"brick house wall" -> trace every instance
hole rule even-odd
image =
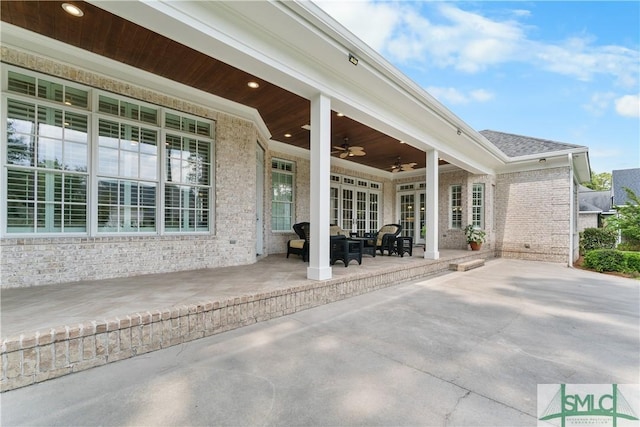
[[[439,248],[444,249],[464,249],[468,247],[463,229],[450,229],[450,189],[452,185],[462,185],[462,228],[472,222],[472,197],[473,185],[479,183],[484,184],[484,224],[483,229],[486,233],[486,241],[482,247],[489,248],[494,247],[495,234],[494,229],[494,208],[493,203],[495,187],[495,177],[490,175],[475,175],[461,170],[441,173],[439,177],[439,204],[438,209],[439,237]]]
[[[496,244],[497,256],[522,259],[561,262],[566,261],[569,248],[569,227],[570,209],[569,186],[570,173],[568,166],[550,169],[500,174],[496,178],[495,214]]]
[[[577,225],[578,232],[582,232],[587,228],[598,228],[598,221],[599,213],[595,212],[580,212],[578,216],[578,227]]]
[[[255,262],[256,227],[255,222],[256,209],[255,204],[256,185],[255,150],[258,133],[252,122],[109,78],[4,47],[1,51],[4,62],[63,78],[141,100],[215,120],[215,140],[214,199],[215,205],[212,209],[212,233],[188,235],[89,237],[44,237],[13,238],[7,235],[0,240],[0,286],[4,288],[33,286],[83,280],[92,280],[185,270],[247,264]]]

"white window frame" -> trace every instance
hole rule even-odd
[[[475,183],[472,187],[472,225],[481,229],[484,229],[485,225],[485,183]]]
[[[353,177],[345,175],[331,174],[331,188],[337,191],[337,206],[332,207],[337,210],[337,219],[332,211],[329,216],[338,225],[347,231],[361,234],[369,232],[375,232],[381,227],[382,215],[382,184],[378,182]],[[346,202],[345,195],[348,193],[352,194],[352,198],[348,200],[351,204],[349,208]],[[373,210],[374,205],[378,210]],[[360,200],[360,206],[357,204]],[[360,218],[357,217],[360,212]]]
[[[271,231],[277,233],[290,233],[294,224],[295,218],[295,210],[296,196],[295,192],[296,186],[296,171],[295,162],[274,157],[271,160]],[[276,174],[291,177],[291,199],[288,201],[276,201],[273,196],[274,192],[274,187],[276,183],[275,176]],[[274,214],[276,204],[289,205],[289,222],[288,226],[276,227],[274,220],[277,217]],[[274,163],[278,165],[278,167],[274,167]],[[286,218],[284,215],[282,218]]]
[[[454,184],[449,186],[449,229],[462,229],[462,184]]]
[[[2,116],[0,120],[0,130],[3,136],[0,145],[0,192],[6,192],[8,163],[6,158],[7,140],[7,108],[8,98],[39,104],[49,104],[64,111],[79,112],[88,117],[88,147],[86,197],[86,231],[80,232],[13,232],[9,233],[7,229],[7,202],[4,196],[0,202],[0,236],[34,238],[47,237],[100,236],[131,236],[177,234],[189,235],[200,234],[214,234],[215,204],[214,194],[215,182],[215,141],[216,121],[156,105],[123,95],[116,94],[15,66],[3,64],[1,76],[1,94]],[[157,164],[155,178],[151,181],[155,183],[155,231],[126,231],[110,232],[98,231],[98,178],[105,174],[98,174],[98,123],[100,119],[123,123],[128,123],[136,126],[157,129]],[[203,189],[208,199],[207,223],[207,230],[199,229],[175,231],[165,231],[164,225],[165,211],[165,199],[166,155],[164,145],[167,132],[173,134],[180,133],[209,145],[209,168],[208,185],[195,185]],[[9,71],[87,92],[87,108],[81,108],[65,105],[61,102],[8,91],[8,75]],[[99,112],[98,103],[100,95],[138,106],[151,108],[157,111],[156,124],[133,120],[117,115]],[[200,128],[201,133],[192,133],[188,130],[178,130],[165,127],[165,113],[170,113],[190,122],[194,120],[204,126]],[[209,132],[208,136],[201,134],[203,129]],[[112,176],[113,179],[126,179],[128,178]]]

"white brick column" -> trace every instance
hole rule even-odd
[[[430,150],[426,152],[426,213],[425,224],[426,226],[424,259],[439,259],[438,242],[438,154],[438,150]]]
[[[310,123],[311,127],[310,150],[310,232],[309,265],[307,269],[307,278],[314,280],[325,280],[332,278],[332,271],[329,262],[330,241],[329,234],[330,214],[329,210],[330,192],[330,164],[331,130],[331,105],[330,98],[323,94],[319,94],[311,99],[311,114]]]

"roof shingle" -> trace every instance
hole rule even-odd
[[[484,130],[479,132],[488,140],[509,157],[516,157],[554,152],[587,147],[543,139],[494,131],[490,130]]]

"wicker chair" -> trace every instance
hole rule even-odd
[[[309,234],[309,222],[301,222],[293,225],[293,229],[299,237],[298,239],[292,239],[287,242],[287,259],[291,253],[292,254],[301,255],[304,262],[306,262],[308,258],[309,250],[308,236]]]
[[[392,253],[396,237],[402,232],[402,226],[398,224],[386,224],[376,233],[369,234],[370,239],[365,242],[365,252],[367,252],[367,247],[375,253],[378,249],[383,256],[385,249],[389,255]]]

